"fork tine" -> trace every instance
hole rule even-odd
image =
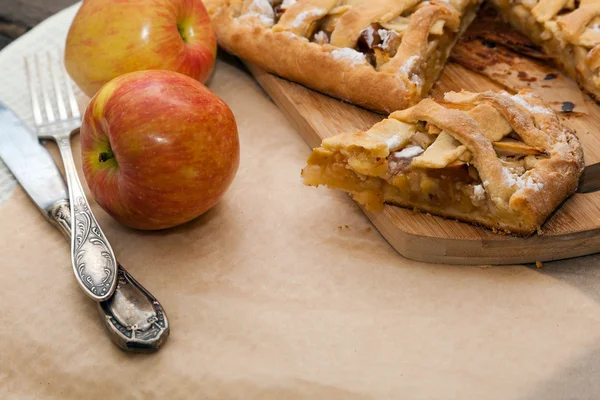
[[[67,73],[63,62],[60,62],[60,69],[62,73],[63,80],[67,90],[67,96],[70,106],[71,111],[73,118],[80,118],[81,116],[76,98],[74,94],[70,76]]]
[[[55,70],[53,59],[50,53],[47,53],[47,56],[51,78],[53,82],[55,95],[60,119],[63,120],[67,119],[67,113],[62,93],[61,83],[61,79],[56,75]]]
[[[30,57],[26,56],[24,59],[26,76],[29,88],[35,125],[38,126],[43,123],[43,117],[42,117],[38,94],[36,89],[36,85],[37,85],[34,81],[34,76],[33,69],[31,63]]]
[[[40,85],[40,89],[44,103],[47,121],[48,123],[52,123],[56,121],[54,114],[53,108],[50,99],[47,88],[42,77],[40,66],[40,60],[37,54],[35,57],[35,65],[38,78]]]

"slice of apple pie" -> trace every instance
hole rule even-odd
[[[525,236],[535,232],[555,208],[575,190],[584,165],[581,146],[573,132],[561,124],[556,114],[538,97],[523,91],[516,95],[489,92],[475,93],[464,92],[447,92],[443,103],[427,98],[409,109],[397,111],[365,132],[344,133],[323,140],[321,147],[314,149],[302,174],[304,184],[312,186],[324,185],[351,193],[354,199],[369,209],[380,209],[386,203],[417,209],[437,215],[466,221],[506,232]]]
[[[270,72],[330,95],[376,111],[389,112],[409,107],[425,97],[442,70],[451,49],[459,36],[473,19],[481,0],[205,0],[220,44],[224,48]]]
[[[575,80],[598,101],[600,101],[600,1],[596,0],[491,0],[493,4],[510,23],[538,45],[561,66]]]

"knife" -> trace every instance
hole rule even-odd
[[[69,239],[71,235],[71,218],[67,187],[57,167],[48,151],[39,142],[37,138],[10,109],[0,103],[0,156],[22,187],[44,216]],[[102,321],[113,342],[123,349],[133,351],[156,351],[170,334],[169,322],[162,306],[155,297],[141,285],[119,264],[118,268],[117,285],[114,293],[108,300],[96,304]]]
[[[600,190],[600,163],[596,163],[585,167],[583,172],[580,177],[578,186],[577,193],[587,193],[594,192]]]

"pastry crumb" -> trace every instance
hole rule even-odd
[[[338,228],[336,229],[341,230],[344,228],[341,226],[342,225],[338,226]]]
[[[372,230],[372,228],[371,227],[367,227],[365,230],[365,232],[371,232]]]
[[[540,261],[536,261],[535,265],[537,266],[535,267],[539,269],[543,267],[543,263]]]
[[[345,228],[348,229],[349,229],[349,226],[348,225],[344,225]]]

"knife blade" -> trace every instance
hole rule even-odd
[[[66,185],[50,154],[39,142],[37,138],[14,113],[14,112],[0,102],[0,156],[35,204],[44,211],[60,200],[68,199],[68,193]]]
[[[54,161],[46,149],[40,143],[37,138],[9,108],[0,103],[0,156],[43,215],[70,240],[71,234],[71,218],[67,187]],[[145,352],[158,350],[170,334],[170,326],[164,309],[158,300],[129,274],[122,266],[118,263],[118,282],[114,294],[105,301],[98,303],[97,308],[102,322],[112,341],[120,347],[128,351]]]
[[[578,186],[577,193],[587,193],[594,192],[600,190],[600,163],[596,163],[585,167],[583,172],[580,177]]]

